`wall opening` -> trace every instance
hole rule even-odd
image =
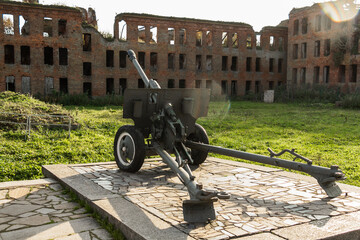
[[[196,31],[196,45],[197,47],[201,47],[202,45],[202,32],[203,31],[200,30]]]
[[[305,84],[306,82],[306,68],[301,68],[300,74],[300,78],[301,84]]]
[[[325,41],[324,52],[324,56],[329,56],[330,54],[330,39],[326,39]]]
[[[260,34],[256,34],[256,49],[261,49],[261,43],[262,45],[261,40],[261,35]]]
[[[322,16],[321,15],[317,15],[315,19],[315,30],[316,32],[321,31],[321,20]]]
[[[61,36],[66,34],[66,30],[67,20],[61,19],[58,22],[58,36]]]
[[[91,62],[83,62],[83,75],[86,76],[91,76],[92,74],[92,66]]]
[[[293,47],[293,59],[298,59],[298,44],[294,44]]]
[[[297,83],[297,68],[293,68],[292,73],[292,80],[294,85],[298,84]]]
[[[304,18],[303,18],[301,22],[302,26],[302,34],[307,34],[308,24],[308,18],[306,17]]]
[[[179,30],[179,44],[184,45],[185,45],[186,41],[186,29],[183,29],[183,28]]]
[[[6,85],[6,91],[11,91],[15,92],[15,77],[13,76],[7,76],[5,77]]]
[[[208,71],[212,71],[213,67],[212,66],[212,55],[207,55],[206,58],[206,70]]]
[[[169,69],[173,70],[175,65],[175,54],[173,53],[168,53],[168,69]]]
[[[211,47],[213,44],[213,35],[211,31],[206,31],[206,40],[207,46]]]
[[[151,52],[150,55],[150,68],[152,71],[156,71],[157,69],[158,54],[155,52]]]
[[[21,92],[25,94],[27,94],[31,93],[31,86],[30,77],[28,76],[22,76],[21,88]]]
[[[357,82],[357,64],[352,64],[351,67],[351,73],[350,82]]]
[[[221,93],[222,95],[226,95],[228,91],[227,88],[227,80],[222,80],[221,83]]]
[[[68,94],[68,78],[60,78],[59,81],[59,89],[60,93],[67,94]]]
[[[158,42],[157,33],[157,27],[153,26],[150,26],[150,33],[151,37],[150,35],[151,41],[150,39],[150,44],[156,44]]]
[[[315,41],[314,53],[314,57],[320,57],[320,41],[318,40],[319,41]]]
[[[125,21],[123,20],[122,20],[118,22],[119,32],[119,40],[122,41],[127,41],[127,25]]]
[[[145,26],[141,25],[138,25],[138,43],[145,43],[146,41],[146,30]]]
[[[44,64],[49,65],[53,65],[53,48],[51,47],[44,47]]]
[[[175,29],[171,27],[169,28],[168,29],[168,44],[173,45],[175,45]]]
[[[114,84],[114,78],[106,78],[106,94],[113,94],[115,93]]]
[[[269,81],[269,90],[274,90],[274,81]]]
[[[282,73],[283,64],[283,60],[284,59],[280,58],[278,60],[278,73]]]
[[[1,15],[3,16],[3,21],[4,33],[8,35],[14,35],[14,16],[11,14],[5,14]]]
[[[330,30],[331,29],[332,21],[330,17],[329,19],[329,17],[325,15],[325,25],[324,23],[325,27],[325,30]]]
[[[125,78],[120,78],[119,81],[119,93],[122,97],[124,94],[124,92],[127,87],[127,79]]]
[[[261,58],[256,58],[256,72],[260,72],[261,70]]]
[[[201,80],[196,80],[195,83],[195,88],[201,88]]]
[[[338,81],[341,83],[345,83],[346,68],[345,65],[341,65],[339,66]]]
[[[180,79],[179,82],[179,88],[186,88],[186,80],[184,79]]]
[[[212,80],[206,80],[206,88],[212,90]]]
[[[201,60],[202,56],[200,55],[196,55],[196,70],[200,71],[202,68],[202,61]]]
[[[252,63],[251,65],[252,59],[251,57],[247,57],[246,60],[246,70],[247,72],[251,72],[251,67]]]
[[[53,35],[53,31],[52,18],[46,17],[44,17],[43,24],[43,37],[52,37]]]
[[[54,90],[54,78],[52,77],[45,77],[45,93],[44,91],[45,95],[47,95],[52,94]]]
[[[138,79],[138,88],[145,88],[145,85],[142,79]]]
[[[301,46],[301,58],[303,59],[307,58],[307,43],[302,43]]]
[[[238,48],[239,43],[238,42],[238,34],[237,33],[233,33],[232,36],[232,48]]]
[[[184,54],[179,54],[179,69],[181,70],[186,68],[186,55]]]
[[[22,46],[20,47],[21,53],[21,64],[24,65],[30,65],[30,46]]]
[[[23,18],[25,17],[21,15],[19,17],[19,34],[23,36],[25,36],[30,34],[30,24],[27,20],[27,19]]]
[[[279,51],[283,51],[284,50],[284,46],[282,45],[284,45],[284,41],[282,37],[279,37],[278,42]]]
[[[261,81],[255,81],[255,94],[259,94],[260,92],[261,85]]]
[[[83,93],[88,95],[88,97],[91,97],[92,95],[92,83],[90,82],[84,82],[83,85]]]
[[[119,59],[120,57],[119,62],[119,67],[122,68],[126,68],[126,66],[127,52],[125,51],[120,51],[119,54]]]
[[[106,50],[106,67],[114,67],[114,51],[112,50]]]
[[[232,80],[231,83],[231,90],[230,88],[231,92],[231,96],[237,96],[237,81],[236,80]]]
[[[91,51],[91,34],[85,33],[83,35],[83,51]]]
[[[321,67],[317,66],[315,67],[314,68],[314,75],[313,82],[316,84],[318,84],[320,79],[319,76],[320,78],[320,68]]]
[[[223,48],[227,48],[229,46],[228,43],[228,32],[222,32],[222,46]]]
[[[275,45],[274,36],[270,36],[269,42],[270,50],[275,50]]]
[[[246,81],[245,88],[245,94],[249,94],[251,90],[251,81]]]
[[[222,56],[222,71],[227,71],[228,67],[227,68],[228,57],[226,56]]]
[[[173,79],[168,79],[167,89],[168,88],[175,88],[175,80]]]
[[[145,52],[138,52],[138,60],[140,65],[144,70],[145,68]]]
[[[12,45],[4,45],[4,58],[5,64],[14,64],[15,60],[14,53],[14,46]]]
[[[248,35],[246,41],[246,45],[247,49],[252,49],[252,36],[250,35]]]
[[[325,83],[329,83],[329,79],[330,67],[328,66],[324,66],[323,73],[323,82]]]
[[[274,72],[274,58],[270,58],[269,61],[269,72]]]
[[[293,35],[298,35],[299,31],[299,21],[297,18],[294,22]]]
[[[59,48],[59,65],[68,65],[68,49],[66,48]]]
[[[235,56],[233,56],[231,60],[231,68],[230,66],[231,70],[232,71],[237,71],[237,57]]]

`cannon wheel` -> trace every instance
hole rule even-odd
[[[115,160],[119,168],[124,171],[129,172],[136,172],[140,169],[143,164],[145,156],[145,146],[143,134],[134,126],[129,125],[125,125],[120,127],[117,132],[115,137],[114,144],[114,152]]]
[[[195,131],[188,136],[187,139],[192,141],[197,142],[208,144],[209,144],[209,141],[208,136],[205,129],[199,124],[196,123],[195,126]],[[203,151],[195,149],[191,149],[191,156],[193,160],[194,163],[192,164],[197,165],[201,164],[206,160],[208,153],[208,151]]]

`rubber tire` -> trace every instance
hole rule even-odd
[[[129,125],[125,125],[120,127],[117,132],[115,136],[114,143],[114,152],[115,160],[119,168],[124,171],[129,172],[135,172],[139,171],[142,166],[144,162],[145,156],[145,144],[143,135],[135,126]],[[121,148],[125,146],[129,149],[132,156],[128,157],[121,152]]]
[[[196,142],[201,142],[199,143],[209,144],[209,139],[205,129],[199,124],[196,123],[195,126],[195,131],[188,136],[187,139]],[[193,160],[193,164],[191,165],[199,165],[203,163],[206,159],[208,155],[208,151],[203,151],[189,148],[191,149],[191,156]]]

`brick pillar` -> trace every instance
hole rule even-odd
[[[119,21],[117,20],[115,20],[114,25],[114,39],[119,39]]]
[[[14,21],[14,35],[17,36],[19,35],[19,15],[13,15]]]

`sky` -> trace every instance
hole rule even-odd
[[[200,0],[179,0],[177,1],[163,0],[77,0],[38,0],[42,4],[58,4],[70,6],[78,6],[84,8],[92,7],[96,11],[96,15],[98,20],[98,30],[104,32],[113,33],[113,27],[115,16],[120,13],[126,12],[135,13],[144,13],[165,16],[181,17],[221,21],[243,22],[252,25],[255,31],[260,31],[265,26],[276,26],[283,20],[288,19],[288,14],[294,7],[299,8],[311,5],[318,2],[324,2],[324,0],[259,0],[255,1],[247,0],[230,0],[222,1]]]

